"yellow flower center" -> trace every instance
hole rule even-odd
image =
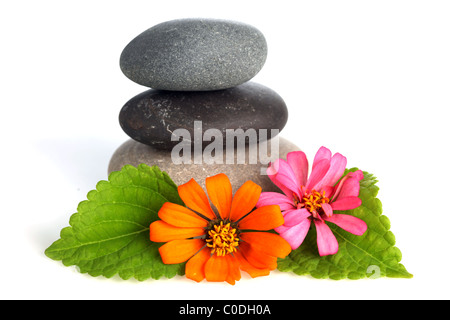
[[[322,204],[330,202],[330,199],[325,196],[325,190],[321,193],[313,190],[309,193],[304,195],[302,199],[300,200],[296,193],[293,194],[294,202],[295,206],[299,209],[301,208],[305,208],[312,214],[313,218],[318,218],[319,215],[324,213],[322,208]]]
[[[209,238],[206,239],[207,246],[212,248],[211,254],[215,254],[218,256],[225,256],[225,255],[236,251],[239,244],[239,239],[237,236],[237,230],[232,227],[230,223],[224,225],[223,221],[220,221],[220,224],[216,224],[208,232]]]
[[[325,196],[325,192],[324,190],[322,194],[318,192],[314,190],[309,194],[304,196],[302,200],[304,206],[308,211],[312,213],[317,211],[322,208],[322,204],[325,203],[329,203],[330,200],[326,197]]]

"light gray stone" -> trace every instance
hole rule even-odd
[[[262,33],[252,26],[242,23],[233,21],[213,19],[180,19],[161,23],[143,32],[130,42],[123,51],[120,58],[120,66],[122,71],[128,78],[137,83],[155,89],[181,91],[202,91],[224,89],[234,87],[251,79],[260,71],[264,64],[267,56],[267,43]]]
[[[246,181],[251,180],[260,185],[264,191],[270,191],[281,192],[264,173],[267,166],[268,162],[259,157],[257,162],[249,161],[249,155],[254,154],[259,154],[260,145],[252,145],[246,148],[245,157],[245,161],[241,164],[238,163],[238,154],[235,150],[234,157],[234,161],[231,165],[226,163],[226,153],[223,154],[223,164],[197,164],[193,163],[189,164],[174,164],[171,155],[171,151],[159,150],[131,139],[124,143],[116,150],[111,159],[109,164],[108,173],[120,170],[124,165],[129,164],[135,166],[144,163],[150,166],[157,165],[162,171],[166,171],[177,185],[183,184],[193,178],[203,187],[205,187],[204,182],[206,178],[220,173],[224,173],[229,177],[233,187],[233,193]],[[262,152],[263,155],[268,155],[271,162],[281,157],[285,159],[288,152],[301,150],[295,145],[282,137],[278,137],[279,142],[278,155],[275,146],[272,154],[272,140],[267,143],[267,151]],[[196,161],[192,155],[192,162]]]

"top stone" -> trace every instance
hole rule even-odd
[[[122,71],[128,78],[137,83],[154,89],[178,91],[205,91],[231,88],[252,79],[262,68],[267,56],[267,45],[263,34],[255,28],[249,25],[232,21],[212,19],[181,19],[161,23],[143,32],[130,42],[123,51],[120,58],[120,66]]]

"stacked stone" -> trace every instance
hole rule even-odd
[[[109,172],[120,170],[125,163],[137,166],[141,163],[158,166],[169,174],[176,184],[182,184],[194,177],[200,184],[206,177],[222,172],[230,177],[234,190],[248,180],[258,183],[267,191],[275,191],[273,185],[267,177],[261,174],[261,168],[268,163],[251,162],[249,154],[257,154],[258,144],[245,144],[245,163],[238,163],[238,151],[234,153],[234,162],[230,163],[225,151],[227,132],[254,129],[260,142],[274,138],[272,129],[282,130],[287,121],[288,115],[286,104],[276,92],[260,84],[249,81],[263,68],[267,55],[267,45],[263,34],[252,26],[232,21],[209,19],[182,19],[161,23],[145,31],[129,43],[122,52],[120,59],[121,70],[129,79],[150,89],[134,97],[123,106],[119,116],[120,126],[131,139],[118,148],[110,161]],[[223,160],[211,164],[198,160],[197,150],[203,151],[211,143],[210,138],[204,137],[204,132],[214,132],[214,144],[223,146]],[[181,139],[190,146],[192,162],[179,164],[173,162],[172,151],[179,145]],[[287,152],[298,150],[296,146],[280,137],[278,157],[285,157]],[[235,141],[235,148],[240,146]],[[176,132],[184,133],[177,136]]]

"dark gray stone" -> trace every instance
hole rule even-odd
[[[129,136],[137,141],[162,149],[171,149],[183,139],[178,135],[176,129],[186,129],[189,133],[189,137],[184,136],[184,141],[194,142],[195,134],[194,121],[201,121],[201,134],[199,142],[203,148],[211,142],[209,141],[201,142],[204,133],[209,129],[218,129],[222,136],[222,141],[225,145],[227,129],[239,134],[238,129],[242,129],[243,134],[249,133],[248,129],[254,129],[260,142],[272,138],[277,132],[272,135],[271,129],[283,130],[288,118],[288,110],[282,98],[274,91],[259,84],[248,82],[237,87],[218,91],[187,92],[148,90],[136,96],[126,103],[120,112],[119,121],[122,128]],[[178,137],[175,141],[171,141],[172,135]],[[267,129],[267,137],[264,136],[265,132],[260,129]]]
[[[144,163],[150,166],[157,165],[162,171],[166,171],[173,180],[178,185],[184,184],[193,178],[200,184],[205,187],[204,183],[206,178],[220,173],[224,173],[229,177],[233,187],[233,191],[236,191],[245,181],[250,180],[260,185],[264,191],[268,191],[281,192],[270,180],[264,173],[269,161],[274,161],[279,158],[285,159],[288,152],[301,150],[297,146],[285,139],[280,137],[278,140],[278,149],[274,146],[272,151],[271,141],[267,142],[267,151],[261,152],[260,145],[255,145],[245,148],[245,161],[238,163],[238,152],[234,152],[233,162],[231,164],[226,162],[226,154],[224,151],[222,163],[218,163],[206,164],[208,163],[195,164],[194,154],[191,158],[191,164],[175,164],[170,151],[156,149],[130,139],[120,146],[113,155],[109,163],[108,174],[114,171],[120,170],[124,165],[129,164],[135,166]],[[258,154],[257,161],[250,161],[250,154]],[[266,154],[268,159],[264,159]],[[263,154],[262,158],[258,155]]]
[[[128,78],[137,83],[154,89],[184,91],[195,91],[214,90],[230,88],[243,83],[253,78],[261,69],[265,62],[267,54],[267,46],[266,41],[262,33],[252,26],[238,22],[212,19],[181,19],[161,23],[143,32],[128,44],[123,51],[120,58],[120,66],[122,71]]]

